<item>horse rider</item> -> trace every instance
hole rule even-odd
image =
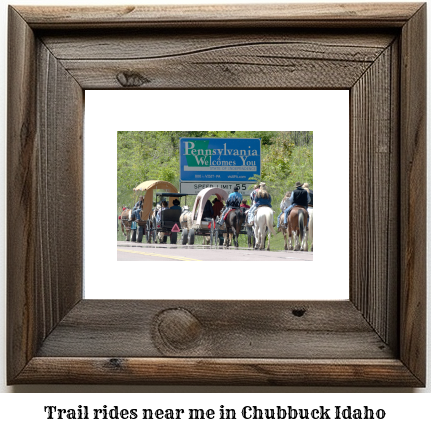
[[[139,196],[139,199],[135,204],[132,210],[131,215],[132,215],[130,220],[132,220],[132,221],[136,219],[138,222],[140,219],[140,213],[142,209],[144,201],[144,197],[143,196]]]
[[[302,183],[297,181],[295,185],[296,189],[292,193],[289,199],[291,204],[284,212],[284,224],[287,228],[287,223],[288,217],[292,208],[296,206],[300,206],[304,207],[307,212],[307,230],[308,228],[308,223],[309,219],[308,212],[308,206],[310,198],[309,194],[306,190],[302,188]]]
[[[280,221],[281,217],[286,209],[290,204],[290,200],[288,199],[291,197],[292,191],[291,193],[290,191],[286,193],[283,199],[280,204],[280,208],[281,212],[278,216],[277,221],[277,229],[281,228],[280,227]]]
[[[250,194],[251,201],[252,207],[255,201],[256,195],[259,189],[259,185],[257,183],[254,187],[254,189]]]
[[[224,216],[228,213],[227,212],[233,208],[239,208],[242,200],[242,195],[239,191],[239,187],[235,185],[234,190],[235,191],[231,193],[226,201],[226,205],[217,223],[221,226],[223,225]]]
[[[250,207],[247,203],[247,200],[245,199],[243,199],[241,203],[240,208],[250,209]]]
[[[259,184],[257,184],[254,186],[254,190],[253,190],[250,195],[252,205],[247,214],[247,221],[249,225],[252,225],[253,223],[253,219],[252,215],[253,215],[256,208],[255,203],[256,195],[259,189]]]
[[[248,224],[253,225],[255,213],[259,206],[267,206],[272,208],[271,201],[272,201],[271,197],[266,188],[266,183],[262,182],[257,186],[259,187],[255,189],[256,193],[255,195],[253,204],[248,213]]]
[[[308,183],[304,183],[302,187],[308,192],[310,199],[308,205],[308,207],[313,207],[313,190],[310,189]]]
[[[247,214],[247,221],[249,225],[253,225],[254,215],[254,213],[257,207],[256,202],[256,198],[258,191],[259,193],[260,184],[256,184],[253,191],[251,192],[250,196],[252,205]]]

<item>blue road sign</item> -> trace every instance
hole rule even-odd
[[[252,178],[256,175],[261,176],[261,140],[256,138],[251,139],[233,138],[180,138],[180,182],[187,182],[206,181],[215,182],[253,182]]]

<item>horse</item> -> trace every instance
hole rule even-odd
[[[188,243],[188,234],[193,224],[192,216],[192,212],[189,210],[189,206],[185,205],[182,208],[182,212],[180,216],[179,220],[181,231],[181,241],[184,246]]]
[[[312,207],[308,207],[309,218],[308,231],[308,239],[311,243],[310,251],[313,251],[313,209]]]
[[[121,227],[123,235],[126,237],[126,241],[130,241],[131,229],[131,220],[130,222],[131,216],[131,209],[127,208],[121,212]]]
[[[267,250],[270,251],[270,238],[271,232],[275,237],[276,233],[273,226],[273,209],[267,206],[262,206],[257,208],[254,220],[254,233],[256,241],[255,249],[259,249],[263,250],[265,247],[265,243],[266,231],[268,227],[268,245]]]
[[[188,230],[191,226],[191,213],[188,206],[186,205],[182,207],[182,212],[179,219],[181,229],[187,228]]]
[[[302,206],[296,206],[292,208],[288,217],[288,226],[287,230],[289,239],[288,244],[288,249],[298,251],[308,251],[308,244],[306,227],[307,223],[307,211]],[[286,245],[286,237],[285,239],[285,247]],[[292,239],[292,233],[293,235],[293,242]]]
[[[280,226],[279,231],[280,229],[282,233],[284,238],[284,249],[287,250],[288,250],[288,234],[287,229],[284,225],[284,221],[280,223]],[[281,217],[284,218],[284,216]]]
[[[237,208],[239,209],[234,209],[228,213],[225,219],[226,232],[226,236],[224,242],[224,247],[227,248],[231,242],[230,238],[233,237],[234,244],[237,249],[238,247],[238,239],[240,230],[246,219],[245,208]],[[232,230],[232,234],[230,234],[230,230]]]
[[[189,231],[192,227],[193,223],[192,218],[192,213],[187,205],[186,205],[182,207],[182,212],[179,219],[180,224],[180,228],[184,231],[182,231],[182,235],[184,235],[187,237]],[[202,236],[203,240],[203,245],[206,245],[210,243],[210,239],[204,236]],[[182,244],[187,244],[188,240],[187,238],[187,240]]]
[[[148,217],[147,226],[146,224],[147,236],[147,242],[151,244],[152,238],[156,244],[158,238],[160,243],[162,243],[164,239],[164,234],[160,232],[157,233],[157,237],[155,233],[157,228],[157,214],[161,207],[161,205],[157,204],[151,211]]]

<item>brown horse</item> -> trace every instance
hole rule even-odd
[[[288,226],[287,231],[289,239],[287,244],[286,237],[286,230],[282,227],[283,234],[285,241],[285,249],[298,251],[299,250],[304,251],[308,251],[308,238],[306,228],[308,215],[304,207],[299,206],[295,206],[290,212],[288,219]],[[293,239],[291,238],[293,233]]]
[[[228,248],[231,243],[231,237],[233,237],[235,247],[238,247],[238,239],[240,230],[246,219],[245,208],[238,208],[240,209],[235,209],[228,213],[225,219],[226,235],[224,243],[224,247]],[[229,232],[232,231],[232,233]]]

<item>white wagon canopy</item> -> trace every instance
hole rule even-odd
[[[201,222],[204,207],[207,201],[211,196],[216,195],[220,201],[226,201],[228,197],[228,192],[220,188],[206,188],[201,190],[197,196],[193,207],[192,214],[192,219],[196,224],[200,224]]]

